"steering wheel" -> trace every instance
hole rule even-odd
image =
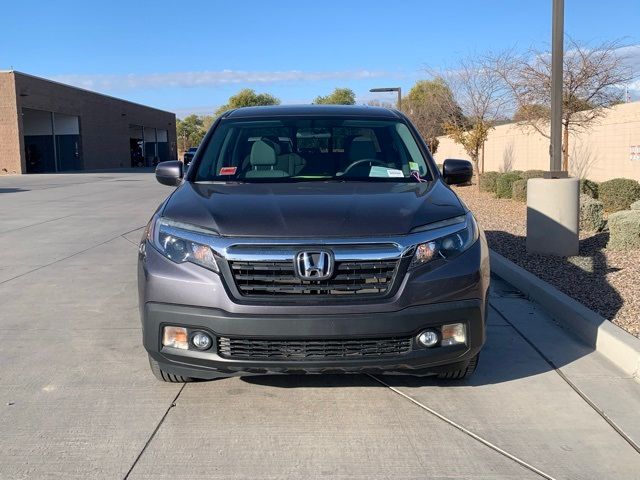
[[[371,167],[372,166],[378,166],[387,168],[385,164],[379,160],[375,159],[363,159],[356,161],[351,164],[347,167],[343,173],[343,176],[347,175],[351,169],[352,170],[355,167],[359,166],[364,163],[369,162]]]

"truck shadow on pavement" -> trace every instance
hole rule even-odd
[[[410,388],[427,387],[476,387],[521,380],[554,371],[554,367],[561,368],[593,352],[594,348],[584,343],[554,324],[536,317],[536,310],[542,308],[527,300],[526,292],[521,292],[500,279],[492,278],[489,312],[487,322],[487,338],[476,373],[469,379],[455,381],[405,375],[371,374],[391,386],[401,386]],[[608,233],[601,233],[580,241],[580,256],[567,258],[527,255],[525,237],[513,235],[500,231],[486,231],[489,246],[502,255],[560,289],[573,298],[585,304],[607,318],[612,318],[623,304],[623,299],[608,282],[606,275],[617,270],[608,266],[606,257],[603,252],[608,240]],[[367,374],[312,375],[273,375],[240,377],[247,383],[283,388],[370,387],[384,385]],[[510,305],[510,313],[502,313],[501,302]],[[530,340],[529,336],[546,339],[543,347],[537,341]],[[544,351],[552,351],[553,363],[543,356]],[[518,325],[528,327],[523,331]]]

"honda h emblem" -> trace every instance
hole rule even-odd
[[[297,253],[295,260],[295,267],[296,273],[302,280],[325,280],[331,277],[333,273],[334,267],[333,257],[330,252],[324,251],[306,251]]]

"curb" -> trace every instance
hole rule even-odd
[[[640,379],[640,339],[630,334],[557,289],[494,251],[490,249],[491,271],[521,291],[530,299],[541,305],[556,321],[570,330],[588,345],[603,355],[630,376]]]

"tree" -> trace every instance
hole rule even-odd
[[[410,118],[429,147],[431,153],[436,153],[439,141],[437,137],[445,134],[445,126],[455,117],[462,120],[462,112],[454,97],[452,92],[444,78],[437,76],[433,79],[417,81],[402,101],[402,111]]]
[[[523,122],[527,122],[532,119],[541,119],[550,116],[550,111],[549,107],[542,105],[532,104],[530,105],[519,105],[513,115],[512,120],[518,123]]]
[[[620,102],[623,97],[623,86],[635,78],[619,52],[621,44],[617,42],[605,42],[592,49],[568,38],[564,58],[563,87],[563,113],[562,117],[563,139],[562,143],[563,161],[563,170],[567,171],[569,167],[569,142],[570,134],[586,129],[605,113],[606,109]],[[500,75],[511,90],[515,99],[518,120],[537,131],[545,137],[550,138],[551,72],[551,54],[532,50],[523,55],[517,55],[510,52],[503,53],[491,58],[494,70]]]
[[[181,120],[179,118],[176,123],[177,130],[178,150],[181,152],[185,152],[188,148],[198,146],[207,131],[204,125],[203,117],[193,114],[192,114]]]
[[[335,88],[333,92],[326,96],[317,96],[313,103],[318,104],[325,104],[348,105],[355,105],[355,94],[352,89],[346,88]]]
[[[390,109],[396,108],[395,104],[392,103],[387,101],[383,101],[376,99],[372,99],[367,102],[368,106],[385,108]]]
[[[203,115],[202,118],[203,125],[203,129],[207,132],[213,124],[217,117],[214,115]]]
[[[481,170],[479,164],[480,154],[487,139],[490,130],[498,122],[504,119],[504,113],[508,106],[510,98],[501,77],[497,72],[486,65],[483,59],[474,56],[469,58],[460,60],[454,68],[441,75],[453,93],[452,99],[460,108],[462,115],[450,115],[445,125],[445,131],[455,142],[460,144],[471,158],[478,174]],[[448,111],[455,111],[456,107],[451,104]]]
[[[228,103],[220,107],[216,111],[216,116],[221,114],[228,110],[243,107],[253,106],[276,105],[281,104],[280,99],[268,93],[257,93],[252,89],[243,89],[229,98]]]

